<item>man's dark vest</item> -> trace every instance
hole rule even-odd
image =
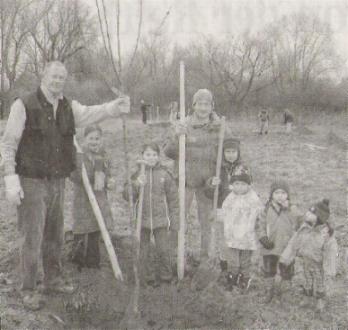
[[[21,98],[25,106],[26,114],[26,119],[25,126],[18,148],[16,156],[16,173],[25,177],[36,178],[63,178],[68,177],[75,167],[75,148],[73,142],[73,137],[75,133],[75,127],[73,114],[70,104],[66,98],[60,99],[56,113],[56,120],[54,117],[53,107],[46,99],[40,88],[36,92],[25,97]]]

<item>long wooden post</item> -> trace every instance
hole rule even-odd
[[[178,279],[182,280],[184,276],[185,260],[185,234],[186,228],[185,219],[186,221],[185,202],[185,143],[186,138],[183,133],[179,138],[179,197],[180,219],[180,227],[178,235],[178,244],[177,263]],[[185,70],[184,63],[182,60],[180,63],[180,121],[183,125],[185,122]]]
[[[140,256],[141,233],[142,219],[143,204],[144,194],[144,186],[140,186],[139,196],[137,208],[137,212],[136,235],[136,260],[133,266],[135,275],[135,286],[134,290],[133,311],[136,313],[140,312],[139,311],[138,306],[140,286],[139,274],[138,267]],[[140,175],[144,175],[145,173],[145,163],[141,161],[140,165],[141,167],[140,171]]]
[[[82,178],[83,184],[94,213],[106,248],[111,264],[116,279],[123,281],[123,277],[118,261],[115,251],[108,232],[98,203],[90,183],[86,169],[84,163],[82,163]],[[75,145],[77,150],[81,152],[81,149],[75,139]]]
[[[210,256],[213,260],[215,257],[215,250],[216,252],[215,243],[216,240],[215,235],[215,230],[214,226],[216,222],[217,214],[217,207],[219,190],[219,186],[218,184],[215,188],[214,192],[213,201],[213,222],[211,228],[211,233],[210,252]],[[221,124],[219,133],[218,148],[217,156],[216,169],[216,177],[220,178],[221,168],[223,153],[223,145],[225,130],[225,119],[224,115],[221,119]]]

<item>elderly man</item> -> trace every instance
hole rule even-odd
[[[6,198],[18,207],[18,227],[21,239],[20,257],[21,275],[21,287],[23,294],[23,302],[26,307],[33,309],[39,309],[42,303],[37,284],[38,267],[42,260],[44,275],[44,292],[53,292],[70,293],[73,288],[65,283],[61,277],[61,255],[63,243],[63,218],[65,178],[73,171],[75,150],[73,140],[76,128],[99,122],[105,119],[117,117],[121,114],[129,113],[130,105],[129,98],[125,96],[101,105],[91,106],[84,106],[76,101],[71,102],[62,95],[68,73],[63,63],[55,61],[47,64],[44,70],[41,85],[34,93],[16,99],[12,105],[1,145],[5,172]]]

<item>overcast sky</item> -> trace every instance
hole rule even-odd
[[[169,9],[171,11],[164,25],[173,39],[180,44],[185,44],[190,40],[197,37],[201,34],[219,36],[230,33],[239,33],[247,30],[253,32],[258,30],[268,23],[281,18],[285,14],[290,14],[294,12],[308,10],[330,24],[334,32],[335,46],[339,53],[348,59],[348,0],[289,0],[285,1],[279,0],[143,0],[143,32],[157,29],[166,13]],[[135,38],[137,25],[137,0],[120,0],[122,15],[122,34],[126,36],[127,44],[132,44]],[[115,0],[106,0],[109,15],[113,15],[115,11]],[[85,0],[92,8],[96,10],[95,0]]]

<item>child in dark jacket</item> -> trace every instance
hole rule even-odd
[[[279,266],[281,280],[291,280],[294,274],[294,264],[292,263],[285,267],[279,263],[279,258],[292,236],[300,226],[301,215],[297,208],[290,203],[290,189],[288,183],[282,180],[277,180],[272,183],[270,190],[270,197],[257,223],[257,232],[258,238],[261,244],[261,254],[263,258],[263,270],[266,280],[266,293],[263,302],[268,304],[273,298],[275,293],[280,294],[281,281],[276,281],[277,270]]]
[[[112,219],[111,209],[107,197],[107,187],[111,179],[110,175],[109,162],[105,151],[102,146],[102,129],[97,125],[86,127],[84,134],[84,139],[82,147],[83,153],[77,153],[76,160],[76,170],[71,174],[70,179],[74,182],[73,197],[73,220],[74,218],[73,229],[74,239],[72,253],[72,261],[77,264],[80,268],[85,266],[99,269],[100,261],[99,240],[100,236],[100,230],[82,181],[82,162],[85,166],[87,174],[107,227],[111,227]]]
[[[141,175],[139,168],[132,176],[133,199],[136,203],[138,199],[140,186],[144,186],[144,196],[142,212],[141,247],[141,259],[145,264],[145,278],[148,285],[154,286],[158,286],[158,279],[154,268],[149,261],[151,235],[154,237],[156,251],[159,258],[159,268],[158,277],[163,282],[170,282],[172,278],[171,255],[168,228],[172,231],[178,231],[178,209],[178,192],[175,179],[165,167],[160,164],[160,150],[158,145],[154,143],[144,144],[142,152],[142,161],[146,162],[145,175]],[[127,201],[129,199],[127,183],[122,194]]]
[[[208,198],[213,199],[215,187],[219,184],[219,189],[217,211],[219,214],[223,202],[231,190],[230,189],[231,178],[240,167],[247,167],[242,164],[240,146],[240,141],[235,138],[228,138],[224,140],[223,147],[223,159],[222,161],[220,178],[212,177],[206,181],[206,186],[205,193]],[[224,253],[226,246],[223,237],[224,225],[219,216],[215,225],[216,237],[218,244],[218,248],[220,261],[221,275],[221,279],[225,279],[227,272],[227,262]],[[250,169],[248,169],[249,175],[250,173]]]
[[[305,282],[303,290],[306,296],[313,296],[317,300],[317,304],[316,308],[321,312],[325,306],[324,300],[325,296],[325,279],[330,279],[336,275],[336,270],[337,242],[334,236],[334,232],[329,222],[329,217],[330,213],[328,200],[324,199],[314,205],[306,212],[305,221],[298,231],[294,234],[280,258],[280,262],[286,265],[292,264],[296,256],[302,257],[303,262]]]

